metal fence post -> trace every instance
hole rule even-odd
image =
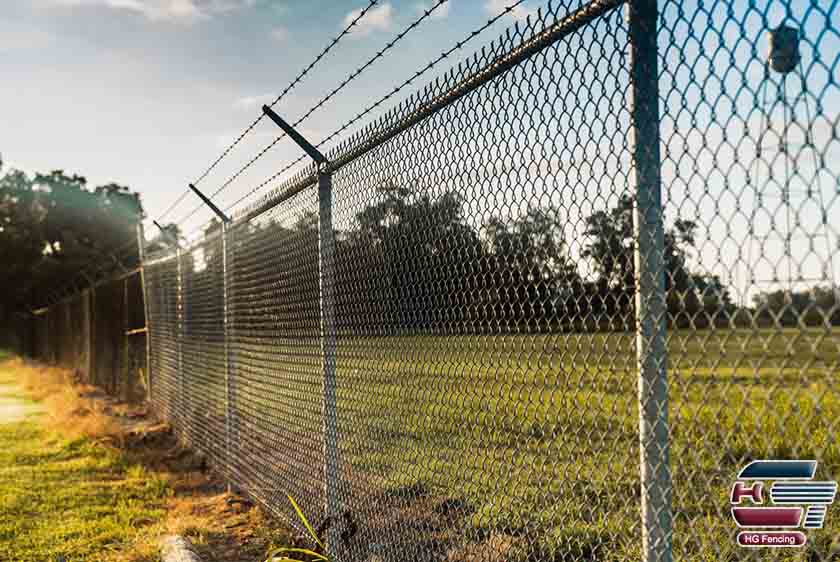
[[[323,371],[323,402],[325,501],[325,516],[337,517],[339,512],[339,501],[338,486],[340,469],[339,464],[336,392],[336,330],[335,307],[335,274],[334,270],[335,248],[335,237],[332,220],[332,173],[322,169],[318,176],[319,202],[319,261],[321,332]],[[331,525],[328,541],[333,559],[340,560],[337,525]]]
[[[141,289],[143,297],[144,317],[144,322],[146,330],[145,336],[146,370],[146,386],[147,400],[152,404],[153,396],[152,371],[151,364],[152,360],[151,355],[151,320],[149,312],[150,308],[149,303],[149,294],[145,269],[145,235],[142,220],[138,220],[137,227],[138,249],[138,253],[141,281]]]
[[[657,32],[657,0],[629,0],[628,5],[629,31],[631,47],[632,118],[634,181],[636,190],[634,208],[636,337],[640,423],[639,428],[641,467],[641,509],[643,540],[643,561],[648,562],[670,562],[672,558],[671,545],[671,484],[669,466],[669,438],[667,420],[667,351],[666,347],[667,313],[665,288],[664,243],[661,190]]]
[[[179,440],[183,442],[184,428],[184,420],[180,418],[182,414],[186,415],[184,408],[183,361],[183,343],[185,331],[184,322],[184,307],[183,254],[179,245],[176,250],[177,270],[177,303],[176,314],[177,332],[176,336],[177,340],[176,385],[176,397],[175,401],[176,405],[174,417],[178,420],[177,429],[180,434]]]
[[[233,419],[234,415],[233,378],[235,366],[232,351],[232,309],[230,301],[232,297],[232,290],[231,281],[233,261],[231,255],[234,250],[233,237],[233,230],[229,222],[222,222],[222,265],[223,287],[223,328],[225,363],[225,438],[224,461],[228,474],[229,482],[233,476],[233,464],[231,451]],[[230,483],[227,490],[230,491]]]
[[[322,350],[323,394],[324,472],[325,517],[338,517],[340,510],[338,487],[340,468],[338,444],[336,381],[336,331],[335,308],[335,236],[332,220],[332,167],[323,154],[268,106],[264,104],[263,112],[312,158],[318,167],[319,219],[319,265],[321,342]],[[331,560],[340,561],[339,526],[334,524],[329,527],[327,541]]]

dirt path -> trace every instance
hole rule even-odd
[[[23,398],[23,391],[18,387],[14,385],[4,384],[0,384],[0,424],[18,422],[22,421],[28,417],[42,412],[43,409],[41,405],[30,400]]]

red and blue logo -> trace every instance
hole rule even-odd
[[[746,529],[738,533],[737,541],[740,546],[757,548],[802,547],[806,541],[806,534],[798,529],[819,529],[823,527],[828,506],[834,501],[837,490],[837,481],[814,481],[818,461],[812,460],[757,460],[746,465],[740,472],[730,494],[733,517],[739,528]],[[765,505],[765,491],[769,489],[770,505]]]

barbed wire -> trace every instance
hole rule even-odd
[[[123,260],[130,257],[132,250],[137,250],[138,241],[137,237],[132,237],[123,244],[108,253],[111,260],[103,260],[101,254],[94,257],[79,268],[70,281],[53,290],[45,292],[46,296],[41,303],[30,303],[30,306],[37,304],[43,304],[50,305],[72,295],[80,285],[84,288],[95,286],[104,272],[113,272],[113,264],[124,270]],[[34,278],[25,290],[32,290],[37,282]]]
[[[264,187],[305,159],[308,158],[308,154],[303,154],[296,159],[288,164],[268,178],[262,182],[257,186],[225,208],[225,211],[229,211],[241,203],[249,197],[255,194]],[[315,145],[320,147],[323,143],[323,141]]]
[[[463,39],[457,42],[408,78],[372,104],[368,106],[355,116],[315,145],[320,148],[376,109],[430,70],[492,26],[500,19],[520,6],[526,0],[519,0],[506,7],[497,15],[489,19],[480,27],[472,31]],[[229,211],[258,192],[307,157],[304,154],[264,180],[224,209]]]
[[[428,18],[442,5],[450,0],[437,0],[434,5],[427,9],[399,33],[372,57],[356,70],[350,73],[347,77],[292,124],[293,128],[299,125],[324,105],[350,83],[381,58],[410,32],[419,26],[422,22]],[[275,138],[246,163],[217,189],[208,196],[213,199],[228,187],[281,140],[286,137],[284,133]],[[188,213],[180,222],[187,220],[193,216],[203,207],[202,203]],[[261,114],[260,119],[265,115]]]
[[[186,197],[191,190],[187,189],[164,211],[158,216],[156,220],[163,221]]]
[[[268,106],[272,107],[278,103],[327,55],[374,6],[378,4],[379,0],[370,0],[368,5],[360,11],[340,33],[316,56],[314,60],[301,71],[297,76]],[[256,126],[264,117],[262,113],[251,122],[244,130],[200,176],[192,182],[196,186],[207,177],[212,171]],[[189,188],[184,191],[156,220],[162,220],[183,201],[190,192]]]

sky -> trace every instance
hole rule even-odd
[[[86,176],[92,186],[114,181],[141,193],[147,213],[153,217],[166,209],[260,113],[261,105],[274,99],[318,54],[368,2],[364,0],[4,0],[0,25],[0,149],[6,169],[13,167],[32,173],[60,169]],[[474,29],[514,0],[449,0],[301,126],[301,130],[312,142],[320,139]],[[381,0],[361,21],[274,109],[289,121],[295,120],[432,5],[432,0]],[[276,128],[265,119],[203,182],[203,189],[213,192],[248,159],[276,136]],[[222,205],[232,202],[300,152],[287,141],[277,146],[218,196]],[[488,39],[532,11],[537,1],[525,2],[484,34]],[[176,219],[194,208],[196,199],[186,199],[167,219]]]
[[[0,25],[0,150],[6,166],[31,172],[59,169],[85,175],[93,186],[114,181],[141,193],[148,217],[178,222],[185,233],[196,232],[213,214],[189,193],[176,208],[161,216],[193,180],[225,210],[252,192],[256,197],[281,183],[266,180],[302,154],[288,138],[266,150],[279,131],[265,118],[205,178],[204,171],[259,115],[262,104],[273,101],[360,12],[369,0],[5,0]],[[721,277],[745,303],[759,290],[786,287],[785,275],[807,284],[840,282],[840,2],[826,0],[684,1],[660,1],[660,98],[663,195],[666,220],[685,219],[699,223],[694,265]],[[431,146],[424,168],[460,174],[482,213],[492,211],[493,199],[506,190],[520,210],[532,194],[546,194],[567,213],[565,237],[573,254],[585,245],[583,216],[610,204],[629,184],[629,53],[623,13],[615,13],[524,64],[505,78],[511,102],[487,115],[467,100],[434,121],[441,138],[462,139],[447,152]],[[306,138],[317,143],[516,0],[448,0],[297,127]],[[294,123],[439,0],[381,0],[273,109]],[[515,24],[522,25],[546,0],[528,0],[349,130],[350,135]],[[764,80],[768,30],[784,21],[802,30],[802,65],[789,81],[774,73]],[[780,157],[786,110],[794,118],[788,141],[798,148],[792,159]],[[505,171],[504,151],[517,152],[516,177]],[[543,73],[555,73],[539,96],[532,87]],[[791,204],[781,202],[786,180],[791,192]],[[267,152],[241,172],[255,154]],[[457,130],[466,119],[472,130]],[[523,130],[532,143],[521,145]],[[791,104],[778,102],[783,91]],[[763,139],[758,158],[755,139]],[[506,127],[519,122],[521,132]],[[462,157],[444,165],[458,151]],[[404,181],[434,180],[417,176]],[[513,176],[515,185],[501,185]]]

